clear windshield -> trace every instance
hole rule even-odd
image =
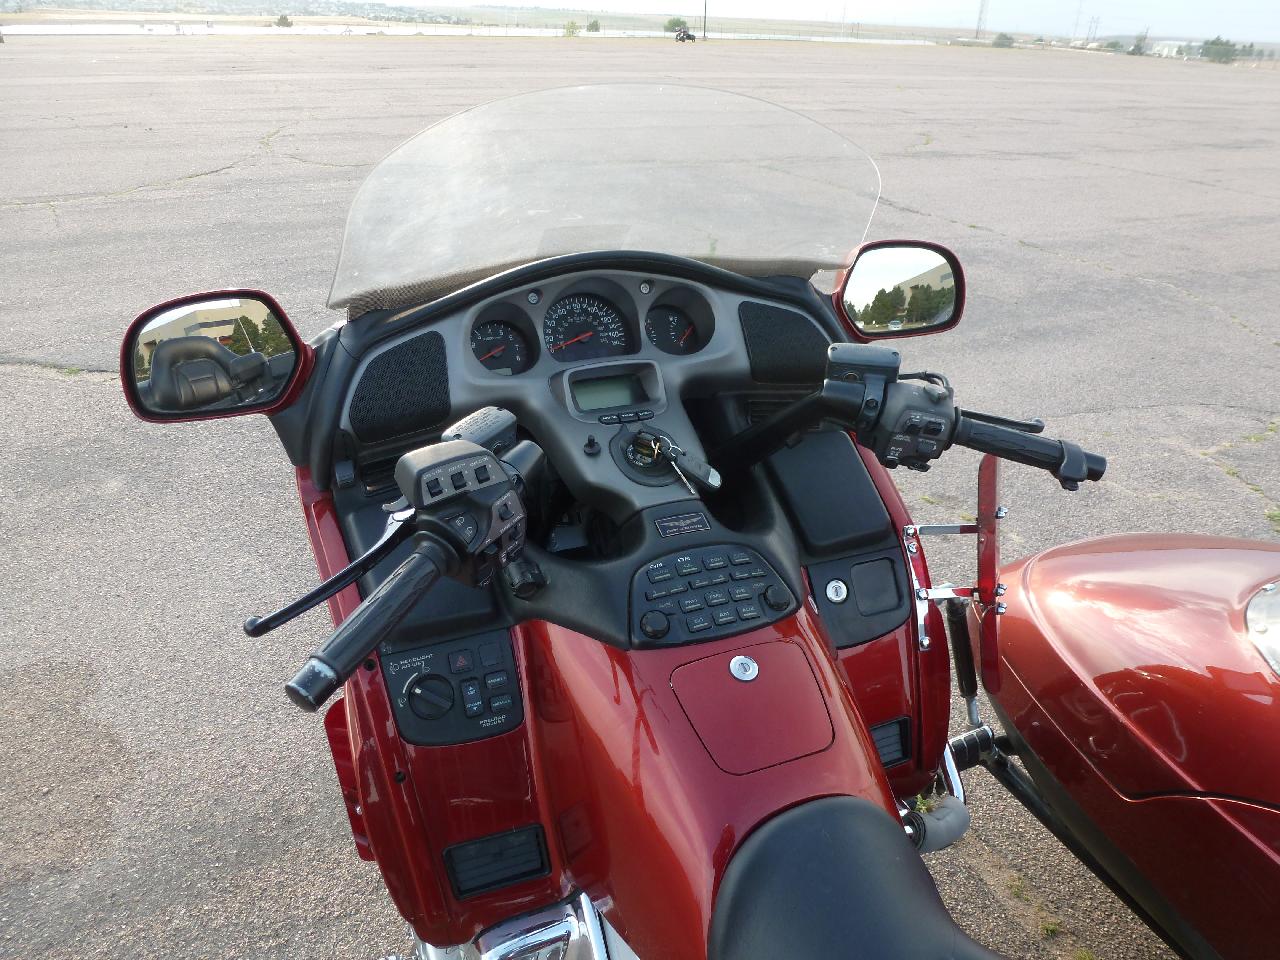
[[[866,152],[810,118],[757,99],[705,88],[620,84],[547,90],[488,103],[444,120],[400,146],[375,168],[359,189],[351,210],[328,304],[356,311],[430,300],[511,267],[563,254],[624,250],[675,254],[750,275],[809,276],[844,266],[866,232],[879,195],[879,174]]]

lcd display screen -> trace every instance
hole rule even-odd
[[[649,399],[638,376],[631,374],[624,374],[590,379],[580,379],[571,382],[570,387],[574,402],[580,410],[587,412],[614,407],[631,405],[645,402]]]

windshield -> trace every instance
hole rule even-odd
[[[879,172],[865,152],[835,132],[804,116],[758,99],[705,88],[620,84],[552,89],[488,103],[443,120],[397,148],[376,167],[359,189],[350,212],[328,305],[360,311],[430,300],[509,268],[557,255],[607,251],[641,251],[677,255],[753,276],[784,274],[805,277],[844,266],[866,233],[879,196]]]

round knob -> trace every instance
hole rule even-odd
[[[772,584],[763,592],[763,599],[766,605],[771,609],[775,611],[781,611],[786,609],[790,605],[791,599],[789,592],[779,584]]]
[[[642,633],[649,639],[657,640],[666,636],[669,631],[670,625],[668,617],[659,611],[649,611],[642,616],[640,626]]]
[[[409,705],[413,712],[423,719],[432,720],[442,717],[450,710],[454,701],[454,692],[452,684],[444,677],[433,675],[419,675],[409,686]]]

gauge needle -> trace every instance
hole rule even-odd
[[[587,331],[575,337],[565,341],[552,347],[552,353],[575,343],[586,340],[593,335],[595,331]]]
[[[493,357],[498,356],[505,351],[505,345],[502,345],[495,348],[483,356],[478,359],[482,362]]]
[[[688,328],[680,338],[677,345],[683,345],[683,344],[694,330],[694,328],[691,324]]]

